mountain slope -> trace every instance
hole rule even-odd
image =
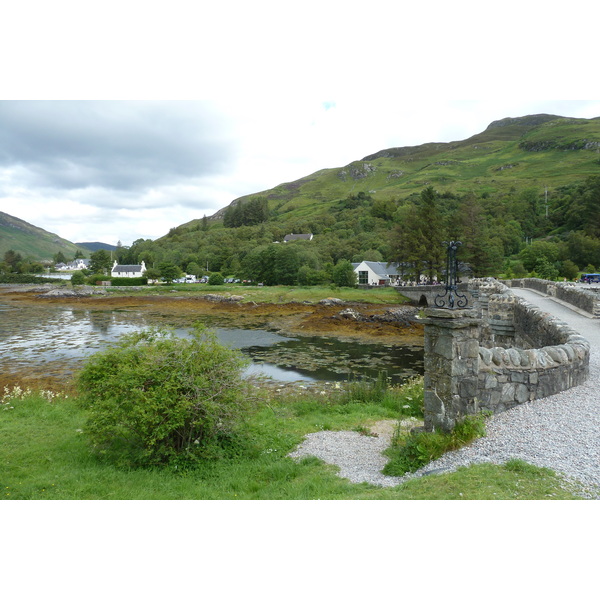
[[[54,255],[61,251],[68,258],[72,258],[77,251],[82,252],[85,256],[89,256],[88,250],[45,230],[0,211],[0,258],[10,249],[22,255],[24,259],[29,258],[35,260],[52,260]]]
[[[274,188],[235,199],[231,205],[258,197],[267,198],[272,216],[284,222],[328,212],[341,200],[352,194],[365,193],[378,200],[401,200],[431,185],[438,191],[459,194],[473,192],[478,196],[493,196],[528,188],[553,189],[600,173],[600,119],[574,119],[554,115],[540,114],[494,121],[484,131],[465,140],[445,143],[428,143],[417,146],[385,149],[339,168],[321,170],[293,182],[283,183]],[[213,221],[223,218],[226,208],[208,218]]]
[[[99,250],[114,251],[117,249],[117,246],[108,244],[101,242],[78,242],[77,244],[78,246],[87,250],[91,252],[94,252]]]

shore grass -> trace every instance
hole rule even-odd
[[[319,392],[300,390],[293,392],[264,392],[247,423],[252,446],[247,455],[208,462],[195,470],[182,473],[172,469],[120,469],[99,459],[91,450],[84,432],[86,416],[73,397],[43,397],[39,392],[25,393],[0,405],[0,497],[5,500],[95,500],[108,499],[131,500],[154,499],[221,500],[330,499],[334,500],[513,499],[574,499],[560,478],[551,471],[514,461],[503,466],[477,465],[450,473],[410,480],[394,488],[382,488],[364,483],[354,484],[337,476],[337,468],[310,456],[297,462],[287,456],[308,433],[320,430],[363,430],[378,420],[399,418],[399,410],[412,411],[406,397],[406,390],[392,389],[385,397],[369,401],[357,400],[341,391]]]
[[[281,304],[293,302],[307,302],[314,303],[326,298],[334,297],[347,302],[374,304],[401,304],[408,301],[397,290],[391,287],[386,287],[366,289],[343,287],[321,286],[249,286],[234,284],[227,284],[216,286],[210,286],[206,284],[174,284],[172,285],[150,286],[142,288],[107,288],[111,295],[171,295],[175,293],[187,296],[201,296],[211,294],[232,295],[243,296],[242,302]]]

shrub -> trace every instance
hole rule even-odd
[[[114,277],[110,279],[112,286],[143,286],[147,285],[148,279],[145,277],[132,277],[130,278],[124,277],[118,278]]]
[[[190,466],[202,458],[214,457],[235,448],[242,416],[247,405],[244,392],[245,383],[240,374],[247,361],[240,352],[218,343],[214,334],[197,325],[191,338],[178,338],[169,330],[157,329],[128,335],[112,348],[89,358],[78,376],[78,387],[81,401],[88,410],[86,432],[100,454],[122,465],[133,466],[161,465]]]
[[[211,285],[222,285],[224,284],[224,280],[223,276],[219,273],[212,273],[209,278],[208,280],[208,284]]]
[[[57,283],[57,279],[53,278],[45,277],[41,277],[33,275],[26,274],[8,273],[0,274],[0,283],[5,284],[15,284],[38,283]]]
[[[109,276],[105,276],[101,274],[96,273],[88,276],[87,279],[88,284],[97,286],[98,285],[102,285],[101,281],[102,282],[107,281],[111,282],[111,277]]]
[[[79,271],[73,273],[71,277],[71,281],[72,285],[81,285],[85,284],[86,280],[84,274]]]
[[[350,261],[344,260],[340,260],[333,269],[332,279],[335,284],[340,287],[354,287],[357,283],[357,276]]]

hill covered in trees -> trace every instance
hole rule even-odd
[[[466,140],[383,150],[340,168],[322,170],[298,180],[238,199],[211,217],[203,217],[172,229],[166,236],[155,241],[139,240],[126,250],[129,261],[171,262],[192,273],[221,271],[225,275],[290,283],[319,283],[332,279],[334,267],[341,261],[397,261],[407,264],[407,278],[423,268],[428,240],[461,239],[461,260],[470,263],[476,275],[519,274],[536,271],[537,275],[574,277],[577,270],[600,266],[600,119],[573,119],[550,115],[534,115],[505,119],[491,123],[485,131]],[[313,233],[312,241],[275,244],[291,233]]]

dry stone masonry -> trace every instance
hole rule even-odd
[[[470,281],[470,293],[475,302],[471,310],[425,309],[425,428],[429,431],[437,430],[450,431],[459,420],[468,415],[483,411],[498,413],[525,402],[555,394],[581,384],[587,379],[589,371],[589,343],[578,333],[561,321],[542,311],[514,295],[508,287],[492,279],[480,279]],[[529,280],[525,282],[526,287],[533,287]]]

